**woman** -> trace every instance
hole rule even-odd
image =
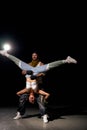
[[[33,74],[31,75],[35,76],[40,73],[43,72],[45,72],[49,70],[59,66],[66,63],[75,63],[76,65],[77,61],[75,59],[69,56],[65,59],[64,60],[60,60],[49,63],[41,66],[32,67],[32,66],[26,63],[12,55],[8,54],[7,51],[3,50],[1,52],[0,50],[0,54],[5,56],[14,62],[19,68],[23,70],[30,71],[31,70]]]
[[[45,100],[50,96],[50,94],[44,91],[39,89],[38,86],[37,77],[32,75],[34,73],[31,71],[27,71],[29,72],[25,72],[27,73],[26,76],[26,88],[23,89],[17,92],[18,97],[19,96],[25,93],[29,93],[29,101],[30,103],[34,103],[35,99],[35,95],[34,97],[35,94],[39,94],[43,95]]]
[[[25,88],[22,90],[18,92],[17,91],[17,95],[21,95],[23,93],[29,93],[30,97],[29,95],[29,101],[32,103],[34,103],[35,99],[35,94],[41,94],[45,96],[45,100],[46,99],[49,97],[49,93],[47,93],[39,89],[38,88],[37,80],[36,77],[39,73],[44,72],[45,72],[51,69],[59,66],[66,63],[72,63],[76,64],[77,62],[77,61],[69,56],[66,59],[52,62],[41,66],[32,67],[32,66],[28,64],[17,58],[16,57],[9,54],[6,51],[2,50],[4,51],[0,51],[0,54],[5,56],[11,60],[21,69],[25,71],[28,71],[26,72],[30,74],[26,75],[26,88]],[[20,102],[19,106],[17,110],[17,116],[13,118],[15,119],[17,119],[21,118],[21,117],[25,112],[25,107],[24,107],[27,100],[28,94],[27,96],[25,95],[19,97],[22,97],[20,98]],[[37,101],[41,110],[41,113],[43,114],[41,114],[43,117],[44,122],[46,123],[48,122],[46,113],[45,108],[43,105],[43,104],[40,103],[38,99]],[[30,73],[31,71],[31,75]]]

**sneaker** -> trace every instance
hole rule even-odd
[[[0,50],[0,54],[4,56],[8,56],[8,54],[6,50]]]
[[[75,59],[69,56],[68,56],[66,60],[68,63],[75,63],[76,65],[77,61]]]
[[[45,114],[43,117],[43,122],[46,123],[48,122],[48,116]]]
[[[22,118],[22,115],[21,117],[20,112],[17,112],[17,115],[12,119],[16,119],[14,120]]]

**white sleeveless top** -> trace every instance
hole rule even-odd
[[[25,76],[26,78],[26,88],[28,89],[32,88],[33,90],[37,90],[38,86],[37,81],[31,81],[33,82],[27,81],[27,78],[30,78],[31,75],[26,74]],[[40,62],[36,65],[39,66],[40,66],[41,62]]]

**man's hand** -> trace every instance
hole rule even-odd
[[[22,73],[24,75],[28,72],[25,70],[23,70]]]
[[[37,74],[37,77],[41,76],[45,76],[45,73],[41,73]]]

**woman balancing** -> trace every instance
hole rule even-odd
[[[35,75],[34,76],[38,74],[38,73],[45,72],[49,70],[64,64],[68,63],[72,63],[76,64],[77,62],[75,59],[69,56],[67,56],[67,58],[63,60],[60,60],[45,64],[41,66],[39,66],[33,67],[19,59],[14,56],[10,54],[8,54],[6,50],[1,50],[0,53],[1,55],[5,56],[14,62],[20,69],[28,71],[32,71],[34,73],[31,75]]]

